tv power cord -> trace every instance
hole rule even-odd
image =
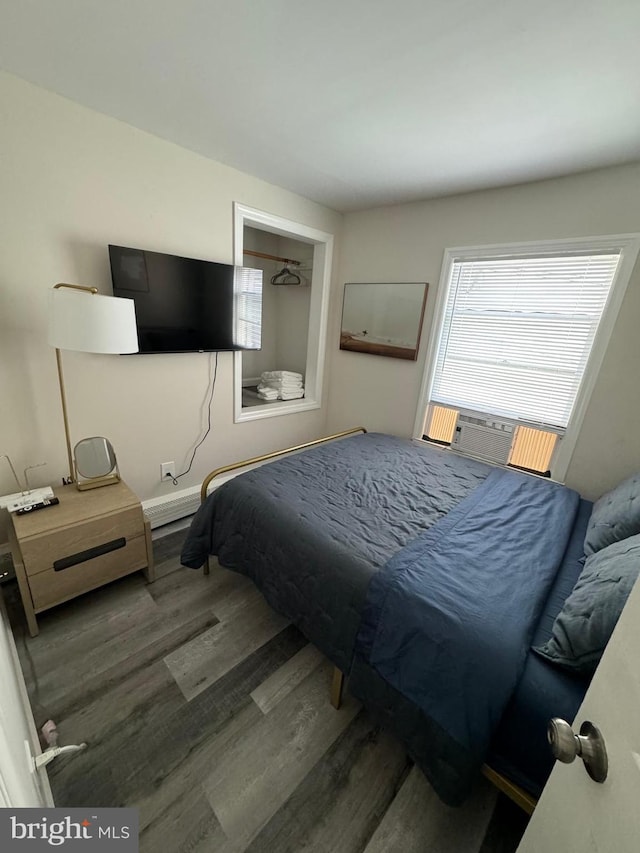
[[[210,390],[208,385],[203,403],[208,399],[207,410],[208,415],[207,428],[203,436],[194,447],[189,464],[185,471],[175,476],[171,476],[171,474],[167,474],[166,479],[170,478],[174,486],[179,485],[178,480],[188,474],[191,470],[197,451],[207,438],[211,430],[212,424],[212,417],[211,410],[217,377],[218,365],[218,358],[219,354],[216,350],[215,355],[215,365],[213,370],[213,374]]]

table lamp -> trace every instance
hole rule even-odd
[[[96,288],[62,283],[57,283],[50,292],[49,331],[48,343],[55,348],[69,468],[68,483],[78,482],[72,453],[62,365],[61,350],[71,350],[90,353],[113,354],[133,353],[139,350],[137,335],[134,303],[131,299],[100,295]]]

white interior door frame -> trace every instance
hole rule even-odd
[[[0,808],[43,807],[53,807],[54,803],[45,768],[33,770],[33,756],[39,755],[41,750],[13,637],[0,591],[0,700]]]
[[[261,405],[242,409],[242,352],[234,352],[234,423],[300,412],[320,408],[322,403],[322,398],[328,311],[334,238],[332,234],[256,209],[234,202],[234,265],[243,266],[244,232],[245,226],[305,242],[314,246],[308,333],[305,383],[305,397],[301,400]]]

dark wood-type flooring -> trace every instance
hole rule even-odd
[[[184,530],[154,541],[158,580],[147,586],[140,574],[128,577],[40,616],[40,636],[27,637],[15,586],[4,587],[37,725],[52,717],[58,725],[61,745],[86,741],[90,748],[74,757],[58,758],[48,769],[56,804],[64,806],[135,806],[140,811],[140,851],[206,853],[357,853],[512,853],[526,825],[525,815],[482,780],[472,798],[459,810],[444,806],[394,738],[376,726],[365,710],[349,696],[338,712],[327,701],[331,667],[293,626],[269,608],[249,580],[216,566],[209,577],[178,565]]]

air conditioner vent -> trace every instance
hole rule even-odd
[[[459,415],[453,440],[452,447],[461,452],[489,461],[501,464],[506,464],[509,458],[514,432],[514,425],[509,423],[485,418],[463,415]]]

